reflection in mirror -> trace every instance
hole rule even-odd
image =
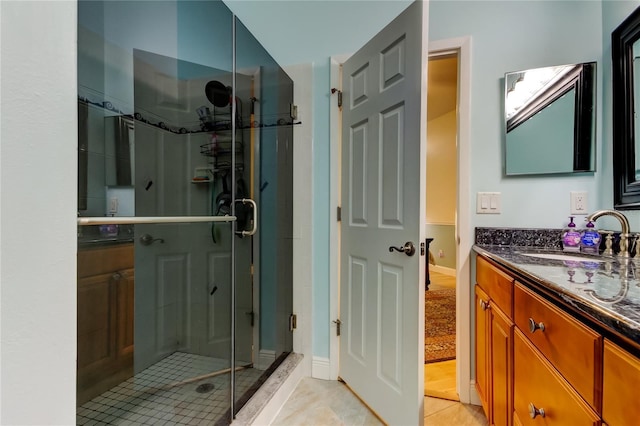
[[[636,125],[635,120],[637,118],[635,112],[640,110],[640,40],[638,40],[633,43],[632,51],[633,63],[633,90],[634,94],[633,98],[634,106],[634,141],[640,141],[640,126]],[[635,149],[635,180],[640,181],[640,149]]]
[[[134,124],[132,118],[121,116],[110,116],[105,118],[105,160],[106,186],[132,186],[132,177],[135,173],[134,148]]]
[[[640,84],[640,73],[637,69],[640,50],[640,8],[638,8],[619,25],[612,33],[612,65],[613,127],[613,142],[614,202],[614,208],[619,209],[640,209],[640,152],[639,137],[640,133],[636,115],[639,105],[640,94],[638,88]]]
[[[552,174],[594,171],[595,111],[595,62],[534,69],[505,74],[505,175],[540,174]]]
[[[88,163],[88,105],[84,102],[78,101],[78,198],[78,212],[87,210],[88,206],[87,207]]]

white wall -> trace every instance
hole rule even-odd
[[[0,2],[0,35],[2,42],[0,77],[0,171],[0,294],[0,375],[0,424],[75,424],[76,320],[76,218],[77,142],[76,59],[76,1],[54,2],[40,1],[35,2]]]

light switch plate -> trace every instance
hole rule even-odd
[[[111,197],[109,201],[109,212],[110,214],[114,214],[118,212],[118,198],[114,197]]]
[[[477,207],[476,212],[479,214],[501,214],[501,192],[477,192]]]

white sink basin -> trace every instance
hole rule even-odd
[[[599,258],[591,257],[584,257],[572,255],[565,254],[545,253],[529,253],[519,252],[519,254],[526,256],[546,259],[566,261],[587,262],[592,262],[601,263],[605,261]]]

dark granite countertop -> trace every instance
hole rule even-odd
[[[109,237],[103,237],[105,238],[85,239],[78,239],[78,249],[86,249],[103,247],[122,244],[130,244],[134,242],[133,238]]]
[[[123,244],[129,244],[134,242],[134,229],[133,225],[121,225],[117,228],[117,232],[113,235],[106,235],[100,232],[100,226],[94,225],[86,226],[78,227],[78,236],[77,241],[78,245],[78,249],[88,249]]]
[[[578,253],[567,253],[549,248],[476,244],[473,250],[490,259],[512,272],[517,277],[541,287],[543,292],[572,307],[605,331],[611,331],[616,335],[625,337],[634,342],[640,347],[640,262],[617,257],[591,256]],[[524,254],[558,254],[576,257],[576,260],[560,260],[532,257]]]

